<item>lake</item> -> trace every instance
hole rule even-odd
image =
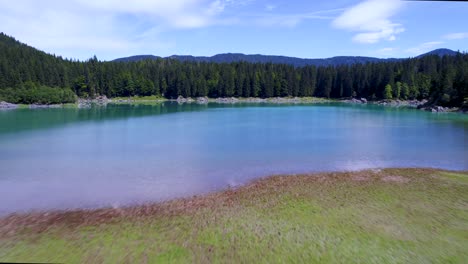
[[[166,103],[157,105],[128,105],[110,104],[106,107],[94,107],[90,109],[23,109],[0,111],[0,214],[36,210],[86,208],[128,205],[194,195],[241,184],[262,176],[323,171],[336,171],[391,167],[429,167],[458,170],[468,170],[468,115],[449,113],[436,114],[410,109],[387,108],[373,105],[355,105],[334,103],[313,105],[225,104],[189,104]]]

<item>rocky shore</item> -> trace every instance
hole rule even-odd
[[[1,101],[0,104],[0,109],[15,109],[19,106],[18,105],[5,102],[6,101]]]
[[[99,96],[93,99],[81,99],[81,97],[78,101],[78,108],[90,108],[92,104],[96,104],[102,106],[108,105],[106,104],[112,101],[110,100],[104,95],[105,96]]]
[[[435,113],[448,112],[457,112],[468,113],[468,103],[464,104],[461,108],[453,107],[446,107],[429,104],[427,100],[391,100],[369,101],[365,98],[325,99],[327,98],[305,97],[279,97],[267,98],[251,97],[247,98],[231,97],[209,98],[208,97],[186,98],[180,96],[176,99],[139,100],[136,100],[130,97],[129,98],[109,99],[105,96],[99,96],[93,99],[84,99],[82,98],[78,99],[77,108],[89,108],[93,105],[101,106],[105,106],[109,103],[126,103],[130,104],[140,102],[157,102],[172,101],[180,104],[189,103],[205,104],[212,103],[230,104],[243,103],[260,103],[283,104],[327,103],[336,102],[342,103],[359,104],[374,104],[384,106],[414,108]],[[51,108],[60,108],[64,106],[62,104],[54,105],[44,105],[32,104],[28,106],[30,109]],[[18,105],[2,101],[0,104],[0,109],[14,109],[18,108]]]
[[[358,104],[375,104],[383,106],[396,107],[401,107],[414,108],[435,113],[448,112],[467,112],[467,109],[463,108],[451,107],[445,107],[436,105],[432,105],[428,104],[428,100],[425,99],[421,100],[388,100],[372,101],[368,101],[364,98],[359,99],[353,98],[351,99],[342,100],[339,102]]]
[[[56,108],[61,108],[64,106],[61,104],[46,105],[38,104],[30,104],[29,107],[31,109],[39,109]]]
[[[200,104],[215,103],[233,104],[238,103],[279,103],[277,104],[285,103],[289,104],[294,103],[318,103],[329,102],[333,102],[336,100],[325,99],[321,98],[305,97],[281,97],[265,98],[251,97],[247,98],[229,97],[212,98],[204,97],[198,97],[194,99],[189,97],[190,98],[185,98],[180,96],[175,100],[169,100],[171,101],[175,101],[179,103],[191,103],[195,102]]]

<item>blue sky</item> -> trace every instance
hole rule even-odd
[[[468,2],[434,2],[387,0],[285,1],[281,0],[69,0],[0,0],[0,31],[13,36],[19,40],[42,50],[69,58],[86,59],[94,55],[103,60],[139,54],[152,54],[162,56],[184,54],[210,56],[218,53],[235,52],[250,54],[282,55],[309,58],[318,58],[345,55],[354,55],[384,57],[411,57],[438,48],[468,51]]]

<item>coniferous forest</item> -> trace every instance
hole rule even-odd
[[[185,62],[169,59],[156,59],[131,62],[101,62],[95,57],[83,62],[48,54],[21,43],[2,33],[0,37],[0,100],[16,103],[41,103],[48,104],[74,101],[78,97],[86,98],[101,95],[112,97],[145,96],[155,95],[167,98],[208,96],[212,98],[223,97],[306,97],[311,96],[329,98],[359,97],[371,100],[390,99],[428,99],[430,104],[446,106],[460,106],[468,95],[468,54],[460,54],[453,56],[428,55],[421,57],[385,62],[322,67],[311,66],[299,67],[284,64],[235,62],[231,63]]]

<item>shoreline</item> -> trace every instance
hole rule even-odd
[[[125,205],[117,207],[110,206],[94,208],[57,209],[32,211],[28,212],[15,212],[0,216],[0,237],[5,234],[4,226],[8,227],[14,222],[31,227],[36,222],[35,218],[41,218],[48,219],[39,223],[58,221],[63,221],[68,222],[67,218],[87,215],[91,216],[92,220],[88,219],[80,219],[85,224],[93,223],[93,217],[99,216],[108,219],[123,216],[147,216],[160,213],[193,213],[193,210],[213,203],[225,203],[224,199],[218,200],[218,198],[222,197],[226,198],[241,191],[255,189],[272,181],[279,179],[286,181],[291,178],[300,178],[307,177],[313,180],[326,180],[325,177],[349,177],[346,180],[366,181],[371,179],[366,176],[361,178],[361,174],[367,175],[378,174],[385,171],[408,171],[431,174],[437,172],[443,172],[461,174],[465,174],[468,178],[468,171],[462,170],[451,170],[432,168],[423,168],[416,167],[412,168],[380,168],[351,171],[317,172],[296,174],[290,174],[270,175],[251,180],[239,186],[228,186],[217,191],[204,193],[187,197],[175,198],[157,202],[149,202],[133,205]],[[389,182],[402,183],[407,182],[398,178],[390,179]],[[71,221],[70,224],[76,224],[80,221]],[[97,220],[96,223],[104,223]],[[210,201],[208,203],[201,201]]]
[[[311,104],[334,103],[341,103],[365,105],[365,104],[385,106],[386,107],[416,109],[436,113],[447,112],[464,113],[468,113],[467,109],[459,107],[445,107],[434,105],[427,105],[428,100],[389,100],[369,101],[364,98],[357,99],[355,98],[347,98],[335,99],[312,97],[283,97],[261,98],[256,97],[246,98],[231,97],[227,98],[210,98],[206,97],[190,98],[184,98],[180,96],[176,99],[156,98],[158,99],[132,98],[108,98],[104,96],[100,96],[95,99],[79,99],[77,103],[46,105],[32,104],[28,105],[22,104],[13,104],[6,102],[0,102],[0,110],[25,109],[25,108],[34,109],[61,108],[89,108],[93,105],[102,106],[109,104],[140,104],[174,102],[181,104],[189,103],[204,104],[212,103],[227,104],[249,103],[258,104],[264,103],[273,104]]]
[[[428,262],[440,262],[463,263],[467,256],[466,228],[468,224],[466,204],[468,200],[468,171],[452,171],[422,168],[365,170],[352,172],[334,172],[292,175],[280,175],[261,178],[239,187],[193,197],[128,207],[87,210],[51,211],[9,215],[0,219],[0,261],[9,262],[99,263],[106,262],[156,263],[179,262],[188,263],[237,262],[258,263],[287,262],[336,263],[344,260],[348,263],[366,263],[371,259],[389,263]]]

